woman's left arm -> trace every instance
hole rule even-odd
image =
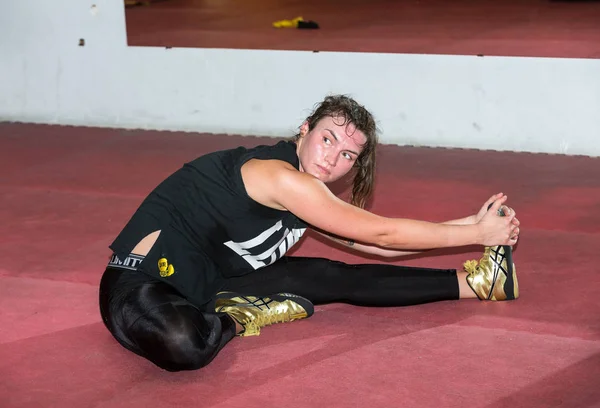
[[[386,249],[375,246],[362,244],[346,239],[338,237],[333,236],[321,231],[314,229],[314,231],[318,233],[324,237],[344,246],[355,250],[361,252],[379,256],[387,258],[392,258],[405,256],[420,253],[425,251],[402,251],[398,250]]]
[[[417,254],[427,251],[417,250],[411,251],[386,249],[375,246],[358,243],[351,240],[333,236],[322,231],[314,229],[314,231],[327,238],[337,243],[360,252],[383,257],[386,258],[393,258]],[[441,224],[456,225],[463,225],[474,224],[475,216],[471,216],[460,219],[447,221]]]

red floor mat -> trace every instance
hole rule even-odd
[[[0,163],[0,381],[1,408],[48,407],[276,407],[346,407],[363,406],[436,407],[600,407],[600,307],[598,303],[600,226],[600,158],[501,152],[380,146],[378,181],[371,209],[382,214],[439,220],[459,217],[477,209],[481,201],[500,188],[508,194],[524,227],[515,255],[522,297],[515,302],[490,303],[473,300],[435,303],[405,308],[363,308],[340,304],[317,307],[311,319],[266,328],[260,337],[234,339],[207,368],[194,372],[166,373],[120,347],[103,327],[97,308],[97,286],[109,253],[107,246],[149,190],[183,162],[209,151],[244,144],[272,143],[274,139],[249,137],[14,124],[0,124],[0,148],[5,157]],[[393,263],[448,268],[459,267],[464,260],[479,256],[479,248],[432,252],[428,258],[415,257]],[[348,262],[378,262],[327,246],[311,234],[293,254],[328,257]]]

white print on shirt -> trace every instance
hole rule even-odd
[[[284,230],[281,237],[277,243],[262,253],[257,254],[257,249],[266,241],[283,228],[281,219],[274,225],[250,240],[243,242],[236,242],[230,241],[223,243],[239,255],[252,266],[255,270],[271,264],[284,255],[294,244],[298,242],[306,230],[306,228],[289,230],[288,227]]]

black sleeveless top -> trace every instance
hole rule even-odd
[[[271,264],[280,258],[300,239],[308,225],[288,211],[277,210],[261,205],[249,197],[244,186],[241,174],[242,165],[252,159],[275,159],[284,161],[299,169],[295,142],[281,141],[273,145],[263,145],[248,149],[243,147],[210,153],[187,163],[157,186],[145,199],[125,227],[109,247],[123,260],[141,239],[153,231],[160,230],[171,243],[187,250],[194,260],[201,256],[204,264],[177,271],[178,275],[201,274],[205,276],[178,276],[176,287],[191,296],[204,298],[211,288],[189,287],[199,285],[210,286],[223,278],[242,275]],[[150,263],[147,268],[139,268],[153,276],[158,276],[154,264]]]

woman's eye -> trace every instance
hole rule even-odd
[[[343,153],[343,155],[346,159],[351,160],[352,160],[352,156],[347,153]]]
[[[323,140],[326,144],[330,144],[331,143],[329,139],[330,138],[324,137],[323,136]]]

